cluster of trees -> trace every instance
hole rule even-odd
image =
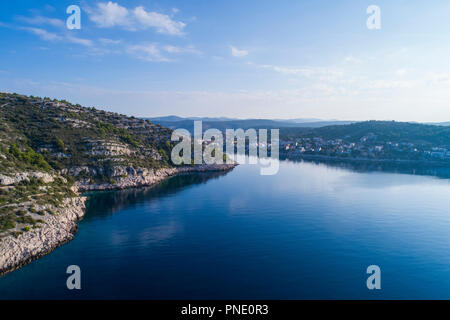
[[[16,144],[11,144],[8,153],[14,157],[18,160],[21,161],[38,169],[41,169],[47,171],[51,170],[51,167],[45,159],[42,154],[35,152],[31,147],[26,147],[26,150],[24,152],[20,151],[20,150]]]
[[[64,106],[36,103],[36,99],[42,99],[10,94],[2,94],[2,104],[7,103],[0,111],[0,136],[4,136],[3,147],[16,161],[10,164],[22,169],[24,164],[45,170],[54,169],[58,170],[74,166],[102,166],[105,162],[110,160],[114,161],[114,157],[90,154],[91,142],[103,140],[122,143],[135,150],[136,154],[120,156],[118,160],[121,165],[125,164],[137,167],[156,168],[171,166],[170,157],[171,147],[170,140],[171,130],[153,124],[149,121],[126,116],[71,104],[66,101],[53,101],[64,103]],[[161,155],[161,159],[151,156],[155,150]],[[0,160],[0,167],[7,167],[7,161]]]
[[[345,125],[335,125],[318,128],[284,128],[281,130],[280,137],[283,140],[293,140],[300,137],[309,138],[319,137],[326,140],[337,139],[342,139],[348,142],[357,142],[363,137],[370,133],[376,135],[378,141],[389,141],[395,143],[401,143],[405,142],[417,145],[450,146],[450,127],[446,126],[427,125],[423,124],[391,121],[366,121]]]

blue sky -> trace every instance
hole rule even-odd
[[[156,116],[174,114],[182,116],[224,116],[240,118],[311,118],[361,120],[368,119],[418,121],[450,121],[450,1],[424,1],[417,0],[267,1],[201,0],[179,1],[29,1],[20,0],[0,2],[0,91],[55,97],[86,105],[137,116]],[[67,30],[66,25],[66,8],[70,5],[81,6],[81,30]],[[374,4],[381,8],[381,30],[368,30],[366,8]]]

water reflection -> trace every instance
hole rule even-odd
[[[317,162],[281,162],[279,174],[261,177],[258,166],[242,165],[218,180],[224,173],[195,174],[175,177],[154,187],[110,192],[90,193],[87,216],[80,224],[79,232],[72,241],[44,257],[0,279],[0,298],[69,299],[332,299],[410,298],[414,299],[449,298],[450,280],[448,274],[450,263],[450,197],[450,180],[438,179],[416,175],[381,173],[379,168],[342,166]],[[375,293],[366,289],[366,267],[373,263],[382,267],[382,291]],[[82,269],[82,290],[78,292],[66,290],[67,265],[78,264]]]
[[[141,201],[150,202],[154,199],[172,195],[194,185],[204,184],[210,180],[217,179],[229,172],[200,172],[198,173],[193,173],[181,174],[170,178],[154,186],[148,187],[134,188],[117,191],[103,191],[89,192],[85,194],[88,198],[86,205],[87,209],[87,213],[84,220],[88,220],[94,217],[106,216],[112,214],[125,208],[133,206]]]
[[[429,176],[432,176],[444,179],[450,179],[450,165],[446,164],[439,164],[413,163],[391,162],[356,161],[347,161],[327,159],[286,159],[287,162],[302,163],[311,163],[319,165],[323,165],[337,168],[349,170],[360,173],[373,172],[379,172],[394,173]]]

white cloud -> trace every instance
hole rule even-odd
[[[151,27],[156,28],[157,32],[160,33],[174,35],[183,35],[183,30],[186,24],[182,22],[172,20],[168,15],[162,14],[155,12],[148,12],[141,6],[136,8],[135,8],[133,12],[137,20],[142,26],[147,27]]]
[[[344,60],[345,63],[358,64],[362,63],[363,62],[359,59],[354,57],[355,56],[349,55],[351,56],[347,56]]]
[[[93,42],[92,40],[80,38],[68,35],[66,39],[70,42],[77,44],[83,45],[86,46],[93,46]]]
[[[107,45],[117,45],[121,43],[123,41],[121,40],[116,40],[105,38],[100,38],[99,40],[102,44]]]
[[[396,70],[395,74],[400,77],[404,76],[405,74],[406,76],[407,70],[405,69],[399,69],[397,70]]]
[[[162,46],[157,43],[153,43],[149,44],[145,44],[129,46],[127,49],[128,53],[138,58],[146,61],[155,62],[168,62],[173,61],[173,55],[188,54],[200,55],[203,54],[193,46],[181,47],[177,46],[169,45]]]
[[[365,91],[360,94],[355,94],[352,89],[350,94],[337,87],[330,87],[325,84],[317,84],[313,86],[294,89],[278,90],[216,91],[171,91],[135,90],[133,83],[124,83],[117,89],[108,89],[86,84],[82,81],[70,84],[58,83],[38,83],[25,79],[16,79],[8,75],[0,77],[0,88],[6,91],[63,98],[86,105],[97,105],[103,109],[138,116],[148,116],[166,114],[177,114],[181,116],[215,116],[219,115],[228,117],[253,118],[257,115],[262,118],[320,118],[352,120],[383,119],[427,122],[450,118],[448,103],[450,96],[448,85],[450,74],[430,74],[420,74],[431,79],[436,78],[444,83],[438,86],[434,83],[426,86],[418,82],[419,87],[407,88],[398,88],[386,95],[378,95],[376,91]]]
[[[179,53],[181,52],[181,48],[176,46],[168,45],[164,47],[165,51],[169,52],[170,53]]]
[[[99,27],[105,28],[117,26],[130,27],[132,23],[131,17],[128,9],[110,1],[107,3],[98,3],[96,9],[87,8],[91,21],[95,22]]]
[[[36,35],[40,37],[42,40],[47,41],[64,41],[72,43],[79,44],[85,46],[93,46],[93,41],[86,39],[80,38],[70,35],[63,36],[55,33],[50,32],[44,29],[31,27],[20,27],[21,30],[24,30]]]
[[[233,46],[231,46],[231,52],[232,56],[237,57],[243,57],[248,55],[248,51],[244,50],[240,50]]]
[[[332,81],[338,79],[344,75],[343,71],[333,67],[289,67],[270,65],[258,65],[259,67],[272,70],[276,72],[281,73],[287,75],[304,77],[309,78],[316,78],[319,80],[325,80]]]
[[[185,53],[189,54],[200,55],[202,54],[202,52],[198,50],[193,46],[192,45],[184,47],[175,46],[169,45],[167,45],[163,47],[163,48],[166,52],[174,54],[181,54]]]
[[[21,16],[17,17],[17,20],[33,25],[40,25],[38,26],[45,25],[50,25],[54,27],[62,27],[64,26],[64,22],[62,20],[58,19],[45,17],[44,16],[36,15],[38,16],[31,17],[27,17]]]
[[[158,45],[155,43],[151,43],[153,44],[141,45],[135,45],[131,46],[127,49],[128,53],[129,53],[135,56],[140,59],[147,61],[154,62],[168,62],[171,60],[162,54],[160,49]]]
[[[183,35],[186,24],[180,21],[175,21],[168,15],[156,12],[146,11],[144,7],[139,6],[131,10],[116,3],[110,1],[106,3],[98,3],[96,8],[87,8],[90,19],[100,27],[102,28],[106,28],[118,26],[134,31],[139,30],[144,30],[150,28],[154,28],[159,33],[173,35]]]
[[[52,33],[40,28],[26,27],[21,27],[20,29],[30,32],[38,36],[42,39],[46,41],[58,41],[63,39],[64,38],[54,33]]]
[[[361,89],[393,89],[410,88],[418,84],[417,83],[416,81],[402,80],[380,79],[376,80],[369,81],[365,83],[363,82],[359,85]]]

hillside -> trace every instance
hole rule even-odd
[[[79,166],[100,165],[104,167],[118,163],[126,162],[132,165],[158,168],[169,166],[167,154],[170,150],[170,130],[140,119],[71,104],[65,101],[52,101],[48,99],[32,98],[16,95],[1,94],[0,99],[0,136],[1,140],[0,145],[3,154],[10,155],[0,163],[2,171],[8,168],[24,167],[48,170]],[[43,156],[35,155],[41,159],[26,162],[20,161],[17,152],[10,153],[17,146],[24,152],[35,152]]]
[[[287,128],[314,128],[335,125],[342,125],[352,123],[351,121],[310,121],[298,122],[301,120],[281,120],[259,119],[245,119],[211,118],[182,118],[174,116],[170,116],[166,117],[152,118],[150,120],[163,126],[174,130],[180,128],[186,129],[193,134],[194,122],[196,120],[202,120],[203,131],[212,128],[217,129],[223,132],[227,129],[243,129],[245,130],[250,128],[257,129],[281,129],[283,130]]]
[[[399,143],[411,143],[423,145],[446,146],[450,146],[450,127],[445,126],[429,125],[415,123],[388,121],[366,121],[345,125],[337,125],[329,126],[307,130],[285,130],[285,139],[297,137],[320,137],[324,139],[343,139],[349,142],[355,142],[359,140],[370,133],[376,136],[379,141],[389,141]]]
[[[334,157],[343,157],[363,159],[392,160],[413,160],[428,161],[433,160],[450,161],[450,127],[412,123],[388,121],[368,121],[345,125],[308,129],[283,129],[281,136],[283,151],[288,156],[296,156],[310,155]]]
[[[31,97],[15,94],[0,93],[0,274],[8,272],[52,251],[56,247],[72,239],[77,228],[77,221],[83,217],[85,212],[85,198],[79,193],[88,190],[106,190],[153,185],[179,173],[198,171],[226,171],[232,169],[236,164],[199,165],[173,166],[169,158],[172,147],[170,140],[172,130],[160,126],[150,121],[72,104],[66,101],[51,100],[47,98]]]
[[[168,154],[170,154],[170,130],[140,119],[71,104],[65,101],[60,101],[0,93],[0,186],[0,238],[10,233],[17,235],[43,223],[47,215],[52,214],[68,199],[78,196],[72,188],[75,182],[88,184],[103,183],[115,183],[136,168],[155,169],[170,168]]]

